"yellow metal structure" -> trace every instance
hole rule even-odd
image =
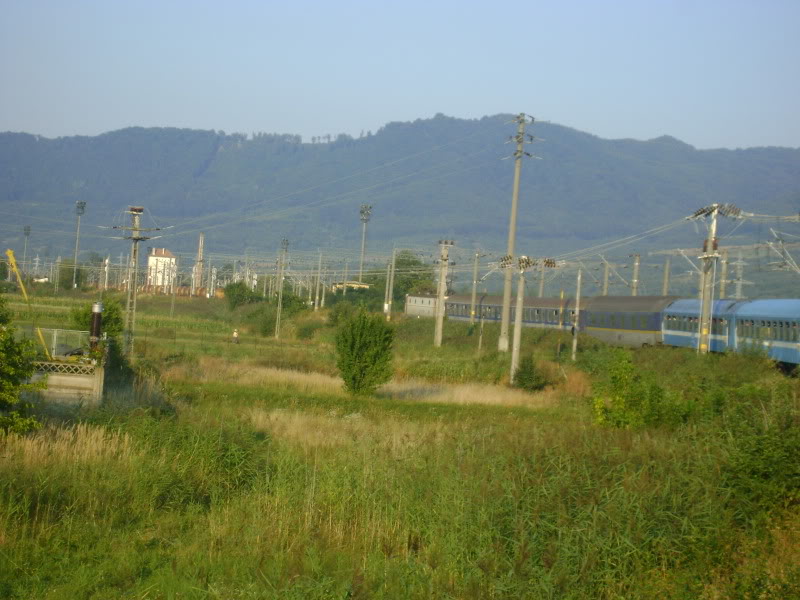
[[[30,312],[32,321],[33,321],[35,317],[32,305],[25,288],[22,275],[18,268],[13,251],[7,248],[6,253],[12,270],[16,276],[21,290]],[[43,336],[40,328],[37,325],[36,329],[37,335],[48,361],[52,361],[53,360]]]

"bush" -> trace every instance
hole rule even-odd
[[[532,356],[528,355],[521,358],[514,378],[514,386],[530,392],[538,391],[544,388],[548,383],[545,377],[536,367]]]
[[[666,390],[650,375],[637,373],[632,360],[631,351],[614,347],[609,354],[607,379],[599,385],[599,393],[594,397],[593,404],[596,423],[621,428],[630,428],[666,424],[675,425],[687,420],[691,413],[691,405],[682,401],[679,393]]]
[[[22,401],[19,394],[24,390],[37,388],[37,386],[26,383],[34,373],[33,361],[35,354],[31,341],[16,341],[14,337],[14,329],[9,325],[10,315],[6,308],[4,299],[0,296],[0,432],[9,432],[22,433],[39,427],[38,422],[27,414],[30,405]]]
[[[390,380],[392,375],[392,347],[394,339],[394,329],[386,323],[382,315],[368,313],[362,309],[349,319],[342,323],[335,338],[336,363],[347,390],[353,394],[371,394],[380,385]]]
[[[725,470],[725,481],[745,508],[741,512],[749,514],[800,504],[800,408],[797,404],[796,392],[785,382],[772,386],[750,384],[741,387],[732,394],[730,413],[728,417],[731,451],[728,464]]]
[[[124,326],[124,310],[120,301],[115,299],[108,299],[103,302],[102,325],[102,330],[110,338],[117,338],[122,334]],[[78,307],[72,309],[70,315],[73,326],[81,330],[90,330],[92,316],[92,303],[90,302],[82,306]]]
[[[351,318],[356,312],[356,306],[350,302],[346,301],[339,301],[331,308],[328,314],[328,323],[332,326],[337,326]]]
[[[224,289],[226,300],[231,311],[239,306],[251,303],[263,301],[265,299],[257,292],[253,291],[247,286],[245,282],[242,281],[226,285]]]

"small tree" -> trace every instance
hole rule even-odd
[[[113,299],[108,299],[103,302],[102,325],[102,329],[108,337],[114,338],[118,337],[122,334],[124,326],[124,310],[120,301]],[[82,306],[73,308],[70,315],[72,324],[79,329],[84,330],[89,330],[91,326],[92,312],[92,303],[90,302]]]
[[[515,373],[514,382],[514,386],[525,390],[531,392],[542,390],[547,384],[547,380],[536,367],[532,356],[528,355],[521,358],[517,369]]]
[[[33,361],[35,354],[30,340],[16,341],[14,337],[14,330],[10,325],[10,313],[6,310],[4,298],[0,297],[0,433],[7,432],[23,433],[39,427],[38,423],[34,418],[27,415],[29,405],[21,401],[20,392],[26,389],[33,389],[39,386],[26,383],[34,373]]]
[[[252,291],[245,282],[241,281],[228,284],[224,289],[225,295],[230,309],[233,310],[238,306],[263,300],[262,296],[256,292]]]
[[[394,337],[394,329],[386,323],[382,315],[368,313],[362,309],[349,319],[344,321],[337,332],[335,343],[337,365],[346,388],[350,393],[362,395],[374,392],[377,387],[391,379],[392,373],[392,348]]]

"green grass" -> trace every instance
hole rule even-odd
[[[103,407],[89,411],[41,409],[49,427],[30,436],[0,438],[0,598],[338,598],[788,598],[800,596],[800,516],[791,441],[798,429],[800,386],[756,357],[696,355],[667,348],[651,348],[633,354],[637,369],[671,392],[721,408],[677,425],[623,429],[595,426],[590,401],[562,390],[541,407],[438,404],[384,394],[359,399],[348,396],[321,376],[316,389],[278,382],[277,375],[247,376],[274,367],[333,376],[332,329],[319,324],[319,315],[298,315],[296,332],[306,326],[311,334],[277,341],[244,331],[241,345],[230,344],[227,331],[246,312],[224,312],[212,303],[192,304],[170,321],[168,301],[145,303],[137,344],[140,372],[149,374],[130,389],[110,390]],[[476,333],[461,323],[446,323],[443,348],[433,349],[431,320],[398,320],[395,368],[403,376],[448,383],[504,381],[507,357],[494,351],[496,328],[484,329],[483,351],[478,355]],[[552,333],[526,330],[522,348],[540,361],[555,361],[566,339]],[[579,364],[602,389],[611,356],[603,345],[585,341]]]

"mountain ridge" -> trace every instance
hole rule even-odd
[[[358,138],[342,134],[320,143],[303,142],[296,134],[228,134],[211,130],[130,127],[98,135],[49,138],[21,132],[0,132],[0,209],[20,216],[6,219],[0,237],[6,245],[19,240],[26,217],[36,227],[36,217],[57,217],[69,224],[76,199],[87,200],[87,225],[114,225],[128,204],[144,205],[163,222],[177,225],[163,241],[180,249],[194,248],[198,231],[207,230],[207,246],[235,253],[254,247],[272,251],[285,236],[298,248],[355,246],[359,237],[358,206],[365,202],[374,205],[369,231],[375,247],[430,244],[443,237],[453,237],[464,246],[505,247],[513,172],[510,146],[504,144],[513,132],[506,114],[466,120],[439,114],[429,119],[389,123],[373,134]],[[731,202],[756,213],[793,214],[800,203],[800,149],[771,147],[701,150],[666,134],[650,140],[606,139],[562,125],[537,121],[528,131],[545,141],[534,143],[532,152],[541,159],[524,163],[520,196],[519,243],[535,254],[587,245],[674,221],[711,202]],[[69,246],[69,226],[51,238],[53,249]],[[112,243],[87,237],[87,246],[106,250]]]

